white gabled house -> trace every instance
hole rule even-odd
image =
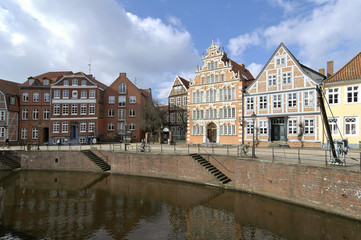
[[[245,142],[251,142],[253,139],[253,132],[255,129],[256,141],[260,146],[266,146],[284,144],[291,146],[320,146],[320,136],[322,126],[320,112],[317,102],[317,97],[316,86],[321,83],[325,76],[320,73],[305,66],[300,63],[287,48],[282,42],[271,57],[259,74],[254,82],[247,88],[244,100]]]

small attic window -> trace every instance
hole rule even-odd
[[[81,82],[81,86],[86,86],[86,80],[82,80]]]
[[[43,81],[43,85],[49,85],[49,80],[48,79],[44,79]]]
[[[69,81],[68,80],[64,80],[63,84],[64,86],[68,86],[69,85]]]
[[[180,85],[174,87],[174,91],[177,92],[182,90],[182,86]]]
[[[10,97],[10,105],[15,105],[15,97]]]
[[[33,79],[29,79],[29,85],[32,85],[33,84],[35,80]]]
[[[72,79],[72,84],[73,86],[77,86],[78,84],[78,80],[79,79],[76,78]]]

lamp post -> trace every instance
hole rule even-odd
[[[256,115],[253,111],[253,114],[251,116],[253,124],[253,138],[252,153],[252,158],[255,158],[256,157],[255,152],[255,125]]]
[[[38,150],[40,150],[40,133],[41,123],[39,122],[37,126],[37,133],[38,137],[37,135],[38,141],[37,151]]]

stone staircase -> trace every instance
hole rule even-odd
[[[4,153],[1,153],[0,156],[0,162],[11,169],[11,170],[16,169],[21,167],[20,163],[11,159],[7,158]]]
[[[109,171],[111,169],[110,165],[91,151],[89,150],[82,150],[81,152],[86,156],[93,162],[101,169],[104,171]]]
[[[202,166],[218,179],[222,184],[226,184],[232,181],[231,179],[224,174],[212,164],[200,155],[196,153],[191,154],[189,155]]]

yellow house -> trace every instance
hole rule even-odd
[[[333,75],[323,81],[326,110],[330,126],[333,139],[348,139],[350,148],[359,148],[361,142],[360,131],[361,101],[360,89],[361,87],[361,52],[350,61],[346,65]],[[326,142],[328,141],[324,133],[321,141]]]

